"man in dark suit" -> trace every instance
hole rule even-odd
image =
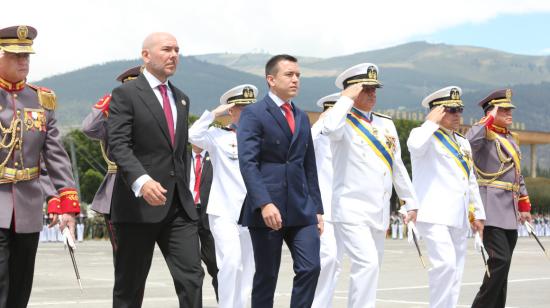
[[[319,237],[323,229],[322,215],[323,211],[318,182],[314,151],[309,120],[306,114],[290,101],[298,93],[300,72],[296,58],[288,55],[276,55],[266,63],[266,77],[270,92],[261,100],[254,104],[248,106],[242,111],[237,134],[240,169],[247,189],[247,195],[243,205],[241,223],[249,228],[254,251],[256,270],[253,283],[252,300],[252,308],[264,308],[273,306],[273,300],[281,258],[281,250],[283,239],[287,244],[293,257],[295,274],[290,307],[311,307],[320,270],[320,242]]]
[[[145,69],[136,79],[125,83],[113,90],[108,121],[108,139],[113,159],[118,167],[112,197],[111,218],[117,230],[116,239],[119,246],[115,259],[115,280],[113,294],[113,307],[141,307],[139,291],[144,284],[151,264],[155,243],[159,246],[173,278],[180,307],[201,307],[201,291],[204,274],[200,262],[199,243],[197,221],[198,217],[191,193],[188,188],[185,162],[187,150],[187,142],[189,98],[167,80],[174,74],[179,60],[179,49],[176,39],[168,33],[153,33],[144,40],[142,53]]]
[[[207,212],[207,208],[213,177],[213,171],[212,166],[208,152],[198,146],[192,145],[192,150],[188,156],[187,164],[188,162],[189,187],[194,199],[197,213],[199,217],[198,228],[198,232],[200,240],[200,244],[201,260],[205,263],[208,272],[212,279],[212,284],[218,301],[218,281],[217,277],[218,271],[215,248],[214,239],[209,226],[209,221]]]

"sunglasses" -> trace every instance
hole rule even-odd
[[[464,108],[462,107],[445,107],[445,112],[452,114],[459,113],[463,113]]]

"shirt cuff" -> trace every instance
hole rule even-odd
[[[144,184],[149,180],[153,180],[152,179],[148,174],[144,174],[134,181],[134,182],[131,187],[136,197],[140,197],[142,196],[141,189]]]

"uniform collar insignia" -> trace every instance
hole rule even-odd
[[[489,129],[497,133],[503,134],[507,134],[509,132],[507,128],[501,127],[493,124],[489,126]]]
[[[26,84],[26,80],[23,80],[16,83],[13,83],[0,78],[0,88],[10,92],[16,91],[20,91],[24,88]]]

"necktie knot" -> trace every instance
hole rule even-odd
[[[167,86],[164,84],[160,84],[158,87],[160,92],[162,96],[167,95]]]

